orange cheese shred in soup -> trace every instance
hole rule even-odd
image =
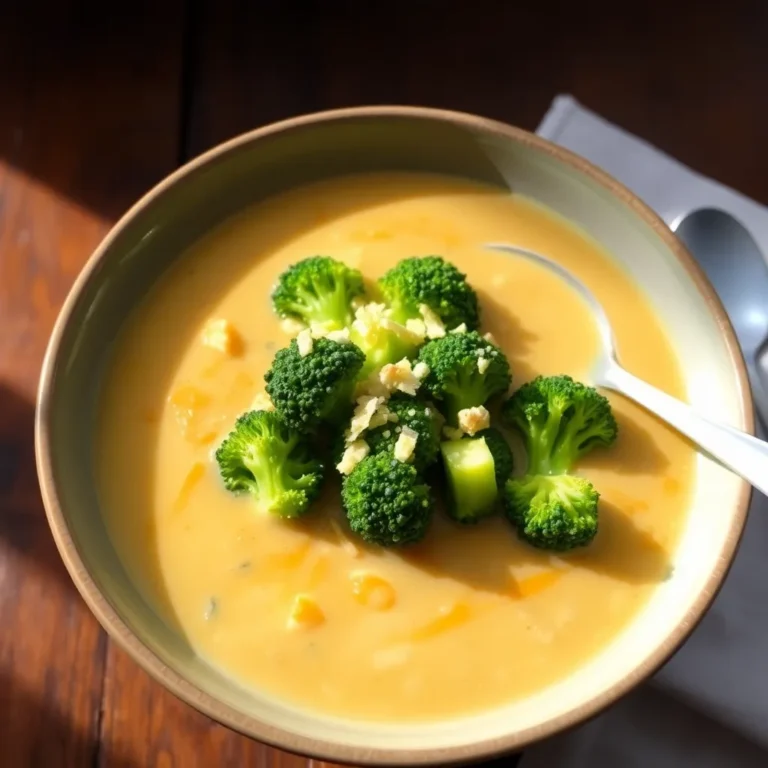
[[[524,260],[482,250],[484,241],[507,241],[547,254],[578,274],[606,307],[628,368],[677,397],[685,396],[677,360],[651,304],[616,263],[582,232],[520,195],[451,178],[401,173],[338,178],[289,192],[256,205],[212,231],[174,265],[127,322],[106,376],[100,408],[96,459],[99,490],[108,530],[129,573],[150,602],[202,657],[237,681],[303,707],[341,716],[389,721],[431,720],[482,711],[531,694],[571,673],[618,635],[664,579],[686,515],[695,462],[694,449],[647,414],[618,396],[609,395],[619,427],[619,439],[609,451],[594,451],[578,467],[601,492],[599,533],[590,546],[559,557],[523,544],[503,516],[493,516],[474,526],[458,526],[438,510],[425,539],[409,548],[383,550],[367,544],[350,531],[340,508],[338,473],[330,466],[330,480],[307,516],[287,522],[257,511],[249,497],[230,494],[222,486],[212,452],[254,400],[269,409],[262,378],[276,352],[291,339],[270,306],[269,292],[282,270],[308,256],[325,253],[358,268],[370,283],[403,257],[439,254],[466,273],[481,302],[482,326],[509,357],[515,387],[541,373],[585,377],[597,350],[597,337],[585,306],[559,279]],[[524,457],[513,440],[518,471],[524,470]]]

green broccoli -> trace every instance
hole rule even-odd
[[[226,489],[234,493],[249,493],[260,511],[284,518],[295,518],[305,513],[321,487],[324,474],[324,465],[313,456],[300,433],[287,426],[277,413],[265,411],[248,411],[238,418],[233,429],[217,449],[215,456]]]
[[[505,403],[502,409],[502,418],[507,425],[516,429],[523,437],[528,457],[528,474],[559,474],[568,472],[578,459],[595,447],[612,445],[617,435],[617,425],[608,400],[595,389],[576,381],[565,375],[544,377],[540,376],[519,388]]]
[[[599,494],[589,481],[581,477],[569,474],[554,475],[528,475],[508,480],[503,497],[506,516],[516,528],[521,539],[538,548],[564,552],[590,543],[598,531],[598,510]]]
[[[277,411],[290,427],[304,431],[314,431],[323,423],[338,424],[351,413],[353,392],[356,378],[364,362],[364,354],[356,345],[320,338],[313,340],[313,350],[305,356],[300,355],[296,339],[292,340],[289,346],[276,352],[272,366],[265,375],[266,389]]]
[[[371,303],[358,308],[350,330],[350,339],[365,353],[366,361],[358,377],[363,380],[371,373],[380,369],[386,364],[400,361],[404,358],[413,356],[423,340],[400,323],[393,321],[390,316],[391,311],[383,304]]]
[[[447,510],[449,515],[458,522],[468,524],[475,523],[494,512],[501,492],[513,469],[512,453],[504,437],[495,429],[489,428],[473,437],[445,441],[440,445],[449,491]]]
[[[360,272],[330,257],[324,256],[313,256],[292,265],[279,276],[277,284],[272,293],[273,306],[278,316],[295,318],[309,325],[316,322],[330,329],[340,329],[349,325],[353,319],[352,301],[364,293],[363,279]]]
[[[499,491],[503,488],[506,481],[512,475],[514,468],[514,461],[513,454],[507,441],[503,434],[497,429],[493,427],[489,427],[479,432],[474,436],[477,438],[484,438],[488,448],[493,458],[496,480]]]
[[[494,395],[506,393],[511,383],[510,365],[503,352],[493,343],[485,339],[476,330],[464,333],[450,333],[443,337],[429,341],[419,351],[418,359],[428,366],[429,372],[421,384],[441,408],[450,426],[456,426],[458,412],[464,409],[484,405]]]
[[[480,324],[480,309],[476,293],[466,280],[466,275],[440,256],[409,257],[401,261],[383,275],[378,284],[384,298],[392,308],[394,320],[404,323],[407,319],[420,317],[419,306],[425,304],[440,317],[447,328],[451,329],[465,323],[469,330],[477,329]]]
[[[342,500],[351,530],[369,543],[387,547],[402,546],[419,541],[425,536],[431,521],[434,504],[430,487],[424,483],[413,464],[400,462],[385,452],[364,458],[342,482]]]
[[[546,377],[540,376],[520,388],[502,407],[503,420],[522,435],[528,455],[527,475],[507,480],[504,496],[505,512],[521,538],[536,547],[558,551],[565,551],[588,544],[597,533],[599,493],[589,481],[570,473],[578,460],[595,447],[611,445],[616,439],[618,428],[608,400],[595,389],[563,375]]]
[[[408,427],[417,433],[417,437],[412,462],[418,471],[422,472],[436,461],[439,452],[441,419],[435,407],[420,398],[396,393],[387,402],[388,409],[397,417],[397,421],[388,423],[365,432],[362,437],[369,445],[371,454],[386,453],[391,457],[403,426]]]

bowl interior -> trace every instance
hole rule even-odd
[[[571,677],[521,703],[460,721],[411,726],[353,723],[302,711],[239,687],[206,664],[149,608],[126,575],[107,535],[94,489],[91,455],[94,417],[101,375],[120,325],[160,273],[202,233],[251,202],[302,183],[344,173],[398,169],[448,173],[514,188],[568,218],[615,255],[650,297],[681,361],[690,402],[716,417],[741,428],[751,428],[730,336],[688,267],[675,256],[672,236],[621,190],[610,191],[602,177],[563,161],[553,149],[531,136],[482,121],[421,112],[386,110],[293,122],[289,127],[229,143],[224,150],[193,164],[177,184],[172,180],[139,204],[110,236],[82,276],[57,329],[44,375],[40,414],[41,477],[54,533],[70,570],[92,608],[129,652],[185,700],[233,727],[287,748],[355,762],[441,763],[518,746],[585,717],[623,691],[671,653],[703,609],[721,580],[741,530],[747,493],[744,483],[703,456],[699,460],[695,496],[682,542],[673,557],[674,573],[633,623],[610,646]]]

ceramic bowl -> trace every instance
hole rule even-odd
[[[151,675],[192,706],[242,733],[291,751],[358,765],[443,765],[474,760],[517,749],[583,721],[629,691],[668,658],[702,617],[726,574],[744,525],[750,490],[746,484],[702,455],[689,520],[675,557],[675,576],[659,587],[646,607],[619,637],[573,675],[523,701],[476,716],[426,725],[383,725],[354,722],[293,709],[264,695],[243,690],[199,658],[152,612],[126,574],[107,535],[94,488],[92,461],[94,406],[106,354],[127,315],[171,261],[204,232],[253,201],[303,183],[344,173],[395,169],[453,174],[496,184],[510,185],[576,223],[612,253],[649,296],[681,361],[690,401],[713,416],[751,432],[752,409],[743,362],[730,324],[714,292],[690,256],[661,220],[621,185],[585,161],[529,133],[479,117],[419,108],[380,107],[336,111],[294,119],[248,133],[213,149],[172,174],[135,205],[108,234],[78,278],[55,326],[42,372],[36,427],[38,471],[48,517],[60,553],[79,591],[109,634]]]

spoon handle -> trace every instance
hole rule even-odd
[[[764,494],[768,494],[768,443],[730,426],[712,421],[696,412],[693,408],[638,378],[614,363],[601,376],[601,384],[625,395],[658,416],[699,446],[712,457],[741,477]]]

